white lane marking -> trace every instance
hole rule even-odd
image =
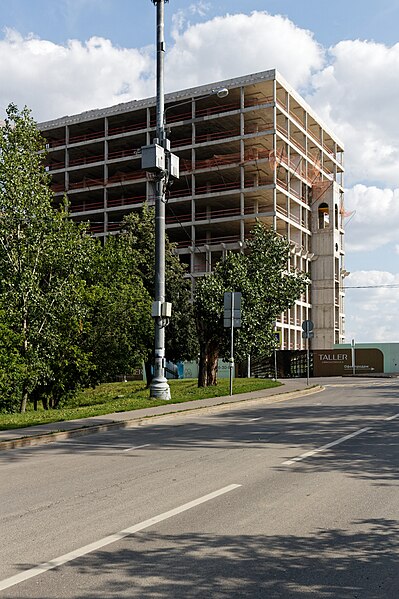
[[[387,421],[393,420],[399,417],[399,413],[397,414],[396,414],[392,416],[385,418],[386,422]]]
[[[126,452],[142,448],[147,447],[151,444],[142,444],[144,445],[135,446],[124,449],[122,451]]]
[[[312,456],[325,450],[331,447],[335,446],[364,432],[371,430],[371,428],[367,427],[354,432],[350,434],[340,438],[335,441],[329,443],[314,450],[304,453],[297,457],[290,460],[285,461],[281,464],[286,465],[291,465],[295,463],[299,462],[308,457]]]
[[[264,417],[258,417],[254,418],[248,419],[249,422],[257,421],[262,419]]]
[[[66,441],[61,441],[57,443],[58,445],[67,446],[74,446],[72,447],[79,446],[77,447],[95,448],[117,450],[121,450],[124,448],[121,446],[119,446],[103,444],[97,443],[99,444],[87,442],[87,443],[82,442]]]
[[[35,567],[6,579],[0,582],[0,591],[11,587],[78,558],[118,541],[126,537],[170,518],[238,488],[242,486],[239,484],[232,484],[223,488],[213,492],[154,517],[132,526],[114,534],[110,535],[90,544]]]

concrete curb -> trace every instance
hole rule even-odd
[[[316,386],[301,390],[278,393],[272,396],[258,397],[228,401],[224,399],[218,403],[212,405],[208,405],[192,407],[188,406],[191,402],[176,405],[178,409],[160,414],[152,414],[96,425],[88,425],[66,431],[61,430],[32,436],[21,437],[4,441],[0,441],[0,450],[6,450],[50,444],[50,443],[67,439],[110,430],[128,428],[141,425],[148,422],[148,419],[158,419],[178,415],[182,415],[188,412],[193,413],[197,412],[212,411],[233,407],[240,406],[249,402],[260,402],[268,404],[278,403],[319,392],[325,389],[320,384]],[[188,407],[180,409],[180,405]]]

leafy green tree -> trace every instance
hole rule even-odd
[[[51,382],[61,375],[60,369],[55,373],[55,365],[70,360],[78,346],[79,324],[86,310],[82,297],[84,286],[84,273],[90,262],[92,242],[83,225],[79,226],[69,220],[65,206],[56,211],[52,206],[53,196],[49,186],[49,177],[43,165],[44,142],[27,107],[20,112],[12,103],[7,110],[7,117],[4,126],[0,128],[0,308],[2,316],[2,325],[11,331],[18,343],[17,359],[19,376],[14,385],[19,391],[19,411],[25,411],[28,399],[40,388],[50,390]]]
[[[109,237],[98,253],[87,285],[87,301],[89,308],[89,313],[83,325],[86,348],[91,355],[92,367],[90,373],[90,384],[112,380],[119,374],[129,373],[147,358],[153,337],[153,321],[151,317],[151,298],[144,286],[137,266],[138,252],[131,247],[126,236],[120,235]]]
[[[307,275],[298,271],[288,270],[289,248],[287,240],[279,236],[272,230],[267,230],[261,223],[257,222],[247,243],[247,254],[229,252],[225,260],[218,263],[213,273],[200,279],[196,285],[194,302],[200,347],[199,386],[215,385],[217,381],[217,361],[219,357],[227,357],[229,333],[223,328],[223,297],[225,292],[238,291],[242,292],[242,326],[235,334],[235,355],[239,360],[249,355],[259,357],[268,356],[274,347],[274,325],[277,318],[282,312],[291,307],[304,291],[309,283]]]
[[[25,366],[21,359],[19,351],[21,340],[19,335],[15,333],[7,326],[4,313],[0,313],[0,413],[13,413],[18,410],[20,404],[21,394],[21,385],[25,375]]]

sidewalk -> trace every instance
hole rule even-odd
[[[321,389],[321,386],[307,386],[305,379],[285,379],[282,386],[274,388],[227,396],[190,401],[185,403],[171,404],[130,411],[114,413],[95,417],[46,424],[11,430],[0,431],[0,450],[45,444],[75,436],[84,435],[96,432],[104,432],[112,428],[126,428],[135,424],[145,418],[199,409],[257,399],[272,399],[279,395],[278,401],[307,394]]]

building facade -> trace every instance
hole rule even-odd
[[[167,130],[173,152],[180,157],[180,177],[167,192],[166,221],[167,233],[194,280],[212,270],[227,250],[245,251],[245,241],[257,219],[288,239],[291,251],[290,268],[298,268],[310,274],[313,283],[292,309],[281,315],[275,326],[281,331],[281,349],[302,349],[304,345],[301,326],[302,320],[313,319],[316,333],[310,344],[314,349],[331,347],[344,341],[344,308],[343,277],[347,274],[344,267],[343,145],[316,116],[312,110],[275,70],[263,72],[169,94],[165,98]],[[141,167],[140,149],[155,137],[155,97],[40,123],[40,128],[47,141],[48,165],[56,201],[67,193],[72,217],[78,221],[89,221],[92,234],[102,237],[117,232],[125,215],[140,208],[144,202],[153,203],[153,184]],[[221,99],[214,92],[225,87],[230,93]]]

